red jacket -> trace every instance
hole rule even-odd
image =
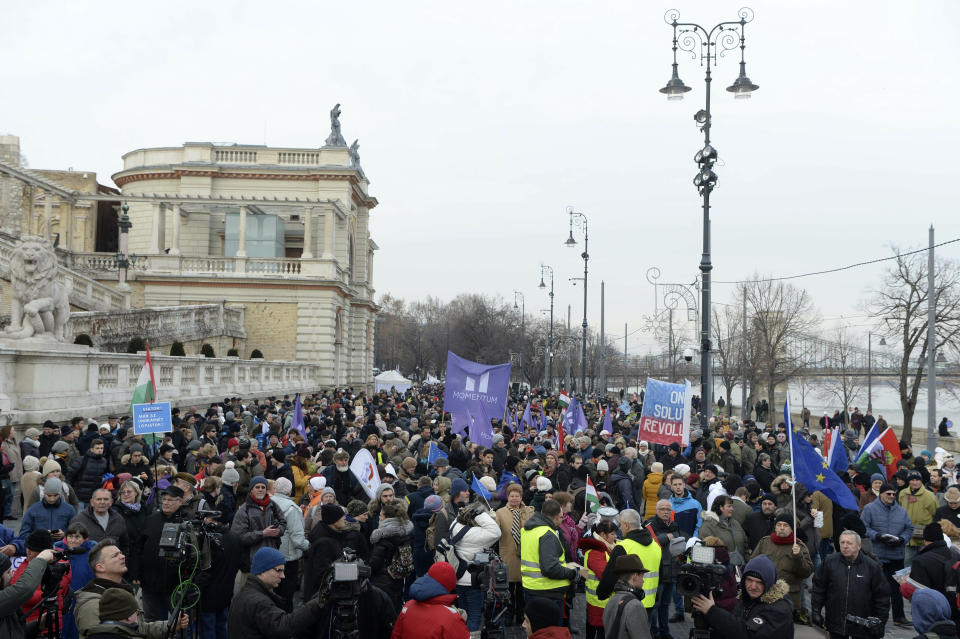
[[[469,639],[470,635],[465,622],[453,605],[457,598],[456,594],[437,595],[425,601],[408,600],[404,605],[394,625],[391,639]]]
[[[590,550],[599,551],[590,553],[586,566],[596,577],[599,580],[603,573],[608,561],[610,551],[604,543],[590,536],[579,539],[578,546],[585,554]],[[587,603],[588,622],[590,626],[603,627],[603,616],[604,608],[592,605]]]
[[[40,603],[42,596],[42,583],[34,592],[26,603],[23,604],[22,609],[28,622],[37,620],[41,612],[41,607],[33,608]],[[71,579],[71,571],[67,570],[60,584],[57,594],[59,607],[60,611],[63,611],[63,599],[69,590]],[[24,560],[19,566],[12,576],[11,583],[15,583],[25,570],[30,561]],[[62,628],[62,613],[60,623]]]
[[[571,639],[571,635],[569,629],[565,627],[555,626],[550,626],[539,630],[530,635],[530,639]]]

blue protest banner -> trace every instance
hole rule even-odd
[[[451,413],[453,421],[452,432],[461,435],[473,422],[474,417],[480,416],[482,407],[485,416],[490,415],[499,416],[505,413],[511,369],[511,363],[496,365],[484,365],[461,358],[448,350],[447,370],[445,379],[444,400],[444,411]]]
[[[645,390],[645,397],[639,425],[638,439],[642,439],[651,443],[667,445],[674,442],[685,446],[689,443],[690,429],[691,388],[688,380],[685,384],[675,384],[647,378]]]
[[[172,432],[171,404],[167,402],[155,402],[157,403],[139,404],[133,404],[133,416],[134,434],[141,435]]]

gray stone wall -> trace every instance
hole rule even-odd
[[[21,233],[23,210],[24,184],[19,180],[0,174],[0,231],[19,237]],[[18,136],[0,135],[0,161],[16,167],[20,167],[20,146]]]

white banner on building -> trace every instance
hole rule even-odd
[[[376,492],[381,483],[375,461],[369,450],[365,449],[361,449],[356,455],[350,465],[350,470],[359,481],[370,499],[374,499]]]

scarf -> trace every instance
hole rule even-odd
[[[123,506],[135,512],[140,512],[142,503],[138,502],[131,504],[132,503],[121,502],[122,506]]]
[[[795,542],[795,538],[793,532],[787,537],[780,537],[774,533],[770,537],[773,543],[779,545],[793,545]]]
[[[257,505],[265,511],[267,507],[271,502],[270,494],[266,494],[262,500],[258,499],[251,493],[248,496],[251,502]]]
[[[511,529],[511,535],[517,549],[519,550],[521,543],[521,518],[522,510],[510,508],[509,509],[513,517],[513,521]]]

